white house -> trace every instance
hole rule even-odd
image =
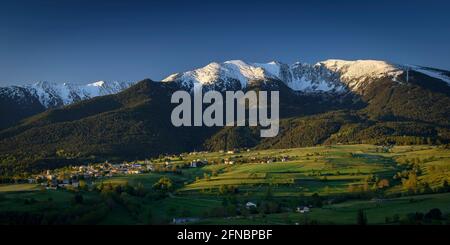
[[[306,213],[310,212],[310,208],[306,206],[302,207],[297,207],[297,212],[302,213]]]
[[[257,205],[255,203],[251,202],[247,202],[246,204],[246,208],[249,209],[253,208],[257,208]]]
[[[224,163],[228,165],[233,165],[234,163],[234,161],[227,160],[226,159]]]

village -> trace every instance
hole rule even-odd
[[[265,164],[269,164],[275,162],[285,162],[292,159],[286,157],[269,157],[259,158],[255,156],[245,157],[241,155],[236,155],[242,152],[250,152],[249,149],[242,150],[234,149],[236,150],[221,151],[217,152],[223,156],[210,161],[206,158],[200,159],[195,159],[196,155],[203,155],[209,153],[205,151],[199,152],[192,152],[162,157],[150,160],[116,163],[111,163],[107,161],[103,163],[94,163],[86,165],[72,166],[58,169],[46,170],[38,174],[33,175],[25,179],[18,180],[16,182],[34,184],[39,184],[47,189],[68,188],[80,188],[80,182],[83,188],[86,185],[90,186],[101,180],[113,177],[122,176],[143,174],[151,172],[168,172],[175,173],[180,171],[180,169],[193,168],[199,168],[209,164],[222,164],[229,165],[250,163]],[[193,160],[183,160],[193,158]]]
[[[27,183],[32,183],[39,184],[46,187],[47,189],[68,188],[79,188],[81,182],[81,185],[86,184],[94,184],[98,180],[109,178],[116,176],[131,175],[145,173],[153,170],[153,164],[124,163],[120,164],[112,164],[108,162],[99,164],[93,164],[69,167],[61,169],[47,170],[40,174],[34,175],[27,179]]]

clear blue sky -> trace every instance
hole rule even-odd
[[[187,70],[205,65],[213,61],[223,61],[233,59],[241,59],[251,62],[265,62],[276,60],[291,63],[298,61],[313,63],[330,58],[353,59],[380,59],[400,63],[425,65],[450,70],[450,0],[418,0],[328,1],[294,1],[280,0],[264,1],[222,0],[218,1],[182,0],[139,1],[37,0],[32,1],[16,0],[2,0],[0,4],[0,84],[46,80],[59,82],[64,81],[85,82],[97,80],[139,80],[145,78],[159,80],[174,72]]]

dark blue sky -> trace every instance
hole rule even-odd
[[[425,0],[327,1],[289,1],[285,0],[255,1],[222,0],[218,1],[182,0],[137,1],[37,0],[33,1],[13,0],[0,2],[0,84],[36,81],[40,80],[81,82],[99,80],[139,80],[147,77],[158,80],[172,73],[205,65],[210,62],[241,59],[251,62],[264,62],[278,60],[289,63],[300,61],[312,63],[329,58],[354,59],[381,59],[399,63],[419,64],[450,70],[450,1]]]

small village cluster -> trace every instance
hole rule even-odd
[[[76,166],[63,169],[47,170],[42,173],[29,178],[28,179],[28,183],[36,183],[40,184],[48,189],[65,188],[69,187],[78,188],[80,185],[80,181],[92,183],[100,179],[112,177],[114,176],[139,174],[151,171],[154,169],[153,165],[146,160],[146,164],[129,163],[113,164],[106,162],[102,164],[95,164]]]
[[[290,160],[288,156],[278,157],[258,157],[254,156],[245,158],[234,155],[242,152],[239,150],[231,150],[229,151],[220,151],[224,156],[220,161],[214,160],[210,161],[206,158],[186,161],[175,161],[172,159],[183,159],[187,156],[191,157],[199,155],[203,155],[209,152],[192,152],[185,154],[175,155],[170,157],[157,159],[153,161],[146,160],[141,162],[126,162],[118,164],[108,162],[95,164],[75,166],[52,170],[46,170],[41,173],[30,177],[24,181],[35,184],[40,184],[48,189],[67,188],[80,188],[80,180],[89,185],[93,184],[99,180],[116,176],[132,175],[153,172],[174,172],[179,171],[179,168],[199,168],[209,164],[224,164],[229,165],[245,163],[252,163],[267,164],[275,162],[285,162]],[[248,152],[251,150],[245,150]]]

